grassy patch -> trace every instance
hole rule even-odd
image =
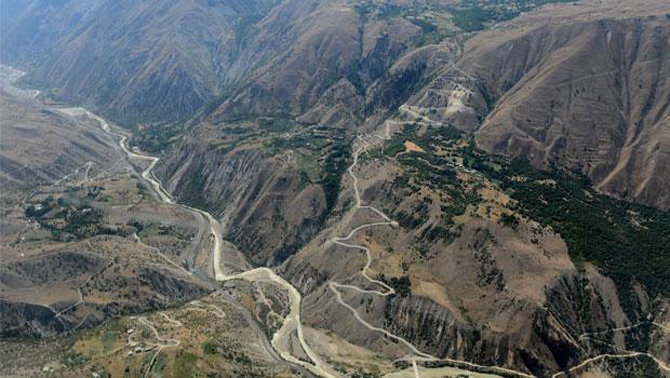
[[[174,376],[180,378],[187,378],[195,376],[196,371],[195,366],[198,360],[197,356],[191,353],[187,352],[182,352],[184,353],[177,354],[175,362],[174,372]]]

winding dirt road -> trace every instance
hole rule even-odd
[[[342,243],[349,240],[358,232],[367,228],[385,226],[397,227],[398,223],[392,220],[380,210],[370,205],[363,205],[358,184],[358,178],[354,172],[359,160],[360,153],[366,152],[371,143],[366,141],[363,137],[357,137],[360,142],[354,151],[352,164],[348,169],[348,173],[352,177],[356,203],[353,211],[364,209],[371,210],[379,215],[383,221],[364,224],[354,229],[344,237],[338,237],[331,239],[335,243],[345,247],[359,249],[365,251],[368,260],[360,273],[370,282],[384,287],[385,291],[367,290],[351,285],[346,285],[331,281],[327,284],[336,297],[337,302],[349,310],[360,324],[372,331],[379,332],[405,345],[412,353],[403,360],[411,362],[415,368],[417,361],[428,362],[442,361],[479,370],[512,374],[523,377],[534,377],[522,372],[500,367],[479,365],[471,362],[445,358],[441,359],[421,351],[409,341],[382,328],[376,327],[366,322],[354,308],[343,300],[342,294],[337,288],[345,288],[354,290],[360,293],[374,294],[384,296],[395,294],[395,290],[383,282],[370,278],[367,273],[372,261],[369,248],[363,245]],[[384,139],[377,136],[370,136],[382,139],[390,140],[390,127],[387,121]],[[415,376],[419,377],[419,370],[414,368]]]
[[[143,180],[149,184],[160,201],[181,207],[191,212],[199,214],[207,220],[213,240],[212,250],[214,279],[221,282],[241,279],[251,281],[270,281],[280,286],[289,293],[290,305],[290,311],[282,326],[275,334],[272,339],[272,345],[283,359],[290,363],[306,368],[316,375],[328,378],[340,377],[329,365],[323,362],[319,356],[311,349],[305,339],[302,324],[300,318],[301,296],[297,289],[269,268],[257,268],[239,274],[227,275],[222,268],[223,240],[219,222],[208,212],[175,202],[154,176],[152,171],[160,159],[153,156],[135,153],[127,147],[128,135],[112,130],[111,126],[103,119],[84,108],[61,108],[55,109],[71,117],[85,116],[97,121],[102,129],[114,138],[118,138],[118,145],[128,158],[149,161],[149,165],[140,173]],[[313,363],[309,363],[299,359],[291,354],[288,350],[283,350],[283,345],[290,345],[289,340],[293,331],[297,332],[298,339],[304,351]]]
[[[286,362],[306,368],[317,376],[332,378],[340,376],[312,350],[305,339],[300,314],[302,296],[296,288],[269,268],[258,268],[232,275],[226,274],[222,266],[223,244],[220,224],[212,215],[205,211],[175,202],[154,176],[153,170],[160,158],[133,152],[127,146],[128,135],[113,131],[109,124],[103,119],[83,108],[62,108],[57,110],[70,116],[85,116],[98,121],[105,132],[118,139],[118,145],[128,158],[148,161],[149,165],[140,173],[143,180],[149,184],[160,201],[181,207],[205,219],[213,238],[212,255],[214,280],[221,282],[235,280],[262,281],[275,283],[288,292],[290,301],[290,311],[282,326],[273,336],[271,345]],[[339,289],[349,289],[363,293],[384,296],[392,295],[396,292],[385,283],[368,276],[367,272],[372,262],[370,251],[366,246],[347,243],[356,233],[366,228],[388,226],[397,228],[397,223],[373,206],[363,205],[358,184],[358,179],[354,172],[360,155],[371,144],[362,137],[358,137],[359,143],[353,154],[354,160],[348,171],[353,180],[353,187],[356,199],[354,210],[367,209],[377,213],[383,221],[361,225],[345,236],[333,238],[332,242],[345,247],[363,250],[367,257],[367,262],[360,272],[370,283],[383,287],[385,291],[364,289],[331,281],[327,284],[333,292],[339,304],[351,311],[357,321],[370,330],[383,333],[407,346],[412,353],[404,359],[412,363],[416,377],[420,376],[416,365],[417,361],[443,361],[476,370],[512,374],[523,377],[533,377],[525,373],[501,367],[479,365],[470,362],[450,359],[439,359],[427,353],[422,352],[408,341],[381,328],[370,325],[358,314],[357,310],[345,302]],[[654,358],[661,368],[670,371],[667,365],[647,353],[632,352],[627,354],[617,355],[604,354],[586,360],[569,370],[574,371],[592,362],[606,358],[627,358],[644,355]],[[294,356],[284,347],[290,344],[290,337],[295,331],[300,344],[307,356],[311,359],[312,363],[306,362]],[[140,322],[151,328],[159,340],[166,342],[158,351],[152,360],[163,348],[177,346],[179,340],[161,340],[155,330],[146,319],[140,318]],[[384,137],[370,136],[387,141],[391,136],[390,125],[387,120]],[[554,377],[561,376],[558,372]]]
[[[157,357],[162,351],[163,349],[168,348],[176,347],[180,345],[180,340],[176,339],[166,339],[161,337],[158,332],[154,326],[149,320],[144,317],[140,317],[138,320],[140,324],[144,325],[148,328],[153,332],[155,337],[162,344],[153,344],[157,349],[149,363],[147,370],[144,375],[145,378],[148,377],[156,361]],[[164,313],[161,315],[172,325],[176,327],[181,327],[184,325],[180,322],[172,319]]]

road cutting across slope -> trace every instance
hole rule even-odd
[[[104,131],[113,137],[118,138],[118,145],[128,158],[149,161],[149,165],[140,173],[143,180],[149,184],[160,201],[165,203],[179,206],[189,211],[203,216],[209,224],[210,233],[213,237],[212,255],[214,280],[221,282],[236,280],[261,281],[270,281],[280,286],[289,293],[290,304],[290,311],[282,326],[275,334],[272,339],[272,345],[283,359],[293,364],[305,367],[317,375],[328,378],[339,377],[310,347],[305,340],[300,315],[301,296],[297,289],[273,271],[267,268],[258,268],[234,275],[227,275],[224,271],[221,263],[223,244],[220,224],[211,214],[206,211],[175,202],[154,176],[152,171],[160,159],[156,157],[137,153],[130,150],[127,146],[128,135],[114,131],[108,123],[100,117],[83,108],[59,108],[58,111],[70,116],[84,116],[96,120]],[[299,342],[303,350],[312,361],[312,363],[306,362],[294,356],[287,350],[281,350],[293,331],[297,332]]]
[[[300,316],[301,296],[297,289],[269,268],[258,268],[231,275],[226,274],[222,266],[223,242],[220,223],[209,212],[175,202],[152,173],[160,158],[133,152],[127,146],[128,135],[113,130],[105,120],[83,108],[62,108],[58,111],[71,116],[86,116],[99,122],[102,129],[110,135],[118,139],[118,145],[128,158],[148,161],[149,165],[140,172],[141,178],[149,184],[158,199],[164,203],[179,206],[205,219],[213,239],[212,247],[213,273],[215,281],[223,282],[235,280],[260,281],[268,281],[278,285],[288,292],[290,310],[281,327],[272,337],[271,345],[285,361],[306,368],[316,375],[329,378],[340,376],[311,349],[305,338]],[[383,282],[369,277],[367,272],[372,262],[370,251],[366,246],[347,243],[356,233],[366,228],[387,226],[396,227],[397,223],[373,206],[363,205],[357,178],[354,172],[360,155],[371,144],[361,137],[359,146],[355,149],[353,162],[347,171],[353,180],[356,201],[355,210],[368,209],[379,215],[384,220],[359,226],[344,237],[333,238],[332,242],[345,247],[363,250],[367,257],[367,262],[360,272],[370,283],[382,286],[384,290],[370,290],[331,281],[328,285],[335,295],[338,302],[352,312],[355,319],[368,329],[383,333],[407,346],[411,353],[405,359],[414,365],[418,362],[433,362],[442,361],[477,370],[510,374],[525,377],[533,377],[528,374],[500,367],[479,365],[469,362],[450,359],[441,359],[421,351],[408,341],[381,328],[375,327],[366,322],[355,309],[342,300],[342,293],[337,289],[351,289],[361,293],[388,296],[394,294],[394,290]],[[295,330],[302,349],[312,362],[307,362],[294,356],[285,346],[289,345],[288,341]],[[575,370],[599,359],[610,357],[630,358],[634,355],[646,355],[655,359],[664,370],[668,370],[667,366],[649,354],[635,352],[627,355],[604,355],[593,357],[572,368]],[[374,136],[382,140],[388,140],[391,136],[390,125],[387,121],[384,137]],[[171,342],[163,347],[177,346]],[[419,369],[413,371],[419,376]]]
[[[380,210],[370,205],[363,205],[358,184],[359,180],[354,171],[359,161],[359,156],[371,145],[362,137],[358,137],[359,145],[354,149],[352,165],[348,168],[348,172],[352,179],[355,198],[354,212],[361,209],[371,210],[379,215],[384,221],[364,224],[354,229],[347,236],[332,238],[333,243],[346,247],[364,250],[368,259],[360,274],[370,282],[384,287],[385,291],[363,289],[356,286],[341,284],[331,280],[328,284],[330,290],[335,294],[337,302],[349,310],[357,321],[369,330],[382,333],[386,336],[399,342],[406,346],[412,353],[404,359],[411,362],[415,367],[417,361],[428,362],[442,361],[481,370],[511,374],[524,377],[534,377],[525,373],[506,368],[480,365],[471,362],[445,358],[442,359],[421,351],[409,341],[382,328],[373,326],[363,319],[355,308],[344,301],[338,288],[352,289],[360,293],[372,294],[387,296],[395,294],[395,290],[383,282],[369,277],[367,272],[372,262],[370,249],[363,245],[344,243],[343,242],[349,240],[358,232],[367,228],[385,226],[397,227],[398,223],[392,220]],[[387,121],[384,139],[390,139],[390,128]],[[414,373],[419,377],[419,372],[417,368]],[[370,137],[379,138],[374,135]]]

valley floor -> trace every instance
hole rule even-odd
[[[396,126],[404,121],[388,121],[375,133],[361,135],[354,139],[352,162],[347,171],[354,204],[345,211],[358,226],[347,233],[328,239],[325,244],[365,252],[365,263],[356,270],[356,278],[328,279],[326,285],[351,322],[384,339],[393,340],[398,358],[353,344],[331,331],[308,326],[304,320],[303,295],[292,283],[270,268],[251,268],[235,248],[223,240],[221,223],[209,212],[176,202],[152,172],[161,159],[127,147],[128,135],[86,109],[58,107],[54,110],[75,120],[97,126],[116,143],[115,149],[122,152],[125,162],[92,174],[94,162],[88,162],[55,182],[53,195],[65,195],[71,187],[82,187],[91,192],[103,185],[112,202],[107,206],[94,203],[114,214],[116,200],[123,201],[123,195],[134,197],[137,206],[156,207],[164,213],[151,216],[154,220],[169,213],[184,230],[167,229],[164,225],[151,225],[159,231],[149,231],[140,225],[142,207],[122,211],[134,211],[136,225],[132,232],[104,238],[107,254],[100,258],[112,266],[117,260],[113,244],[134,246],[149,263],[169,272],[169,278],[200,288],[196,294],[178,295],[178,299],[145,309],[137,316],[111,316],[98,326],[78,329],[92,314],[97,305],[105,303],[106,292],[91,297],[90,283],[110,268],[98,262],[102,269],[77,284],[70,298],[63,298],[50,315],[57,320],[66,317],[81,321],[60,338],[29,341],[2,340],[3,376],[66,376],[95,373],[101,376],[204,376],[204,372],[226,376],[307,376],[338,377],[343,376],[428,377],[457,376],[488,377],[533,377],[530,373],[503,366],[487,366],[460,359],[442,358],[426,352],[406,338],[371,322],[358,305],[352,305],[352,294],[378,299],[401,295],[399,287],[370,272],[379,271],[373,258],[378,254],[361,241],[360,236],[369,231],[396,230],[402,225],[375,206],[366,204],[361,183],[371,179],[359,177],[361,159],[365,158],[367,163],[391,142]],[[670,372],[668,365],[648,352],[624,351],[620,353],[604,353],[590,357],[563,371],[555,372],[554,377],[578,375],[604,360],[649,358],[663,371]],[[25,229],[15,233],[19,245],[39,231],[41,223],[29,222]],[[426,152],[419,145],[405,139],[404,148],[391,158]],[[449,165],[460,175],[477,176],[478,172],[466,167],[457,159]],[[27,350],[48,350],[48,345],[56,345],[46,357],[26,361]],[[34,198],[29,195],[33,208],[61,203],[43,196]],[[79,215],[69,215],[67,219],[94,212],[96,207],[75,207]],[[21,265],[25,257],[18,249],[11,262]],[[409,118],[422,117],[414,109],[402,108]],[[577,345],[594,337],[596,333],[582,335]],[[336,359],[327,352],[334,349],[346,357]],[[668,324],[653,323],[664,334]],[[82,237],[82,244],[95,242],[94,238]],[[625,328],[613,328],[607,333],[626,332]],[[59,219],[49,219],[50,225],[59,223]],[[126,269],[140,269],[129,264]]]

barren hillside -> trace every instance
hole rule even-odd
[[[509,38],[493,38],[489,41],[473,40],[459,63],[461,67],[482,82],[487,93],[495,102],[494,108],[476,133],[478,145],[490,152],[529,157],[536,165],[547,166],[552,163],[584,171],[598,188],[617,197],[666,208],[670,205],[669,179],[670,123],[670,70],[668,54],[670,50],[670,20],[665,15],[617,20],[602,20],[539,27]]]

